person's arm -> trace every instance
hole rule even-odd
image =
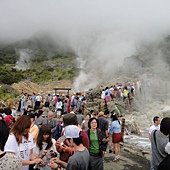
[[[113,128],[114,124],[113,126],[114,123],[112,122],[109,129],[109,135],[110,137],[113,133],[113,130],[114,126]]]
[[[37,138],[39,130],[37,125],[35,123],[34,125],[30,131],[31,134],[34,140],[34,142]]]
[[[109,122],[107,121],[105,125],[105,130],[106,128],[105,132],[106,136],[106,140],[108,143],[109,139],[109,134],[108,130],[109,126]]]
[[[42,160],[39,158],[37,158],[33,160],[22,160],[22,164],[23,166],[26,165],[39,164]]]
[[[56,157],[57,158],[52,158],[50,161],[50,165],[49,165],[52,169],[56,169],[58,164],[59,165],[60,165],[64,168],[66,168],[68,164],[68,163],[65,162],[60,160],[60,159]],[[52,165],[52,166],[51,167],[51,165]]]
[[[109,133],[107,129],[105,132],[106,134],[106,138],[110,137],[109,136]]]
[[[104,143],[109,142],[110,138],[109,140],[109,134],[107,129],[105,132],[106,136],[106,137],[102,139],[104,140],[102,140]]]
[[[30,152],[30,160],[22,160],[22,165],[28,165],[37,164],[41,162],[43,160],[40,158],[36,156],[38,155],[33,154],[33,149],[31,149]]]
[[[58,170],[58,164],[53,161],[49,161],[51,162],[48,164],[51,169],[54,170]]]
[[[58,164],[59,164],[64,168],[66,168],[67,167],[67,163],[63,161],[60,160]]]
[[[65,145],[64,144],[62,149],[63,151],[68,153],[72,155],[75,151],[75,149],[71,147],[69,147]]]
[[[55,144],[57,152],[61,153],[62,152],[62,148],[61,143],[58,139]]]
[[[59,153],[64,152],[66,152],[72,155],[75,150],[74,149],[74,148],[66,146],[65,144],[62,144],[62,141],[61,143],[58,139],[55,144],[56,148],[56,149]]]

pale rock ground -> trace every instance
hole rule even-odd
[[[120,161],[116,163],[112,161],[114,157],[113,154],[111,154],[107,153],[105,157],[105,170],[149,170],[151,157],[151,145],[148,136],[148,132],[149,128],[153,123],[152,118],[153,120],[153,117],[158,115],[161,119],[166,116],[170,116],[170,105],[168,101],[166,103],[154,102],[152,102],[145,104],[145,108],[142,109],[141,112],[134,112],[131,114],[125,114],[124,116],[126,121],[135,122],[136,122],[141,133],[140,135],[136,135],[132,134],[124,136],[124,143],[122,144],[121,153],[121,157]]]

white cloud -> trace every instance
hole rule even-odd
[[[103,79],[97,73],[98,69],[102,69],[105,74],[113,73],[112,68],[116,65],[121,64],[124,58],[135,53],[136,46],[141,43],[148,43],[157,41],[169,34],[170,26],[170,0],[87,0],[19,0],[0,0],[0,41],[6,42],[10,42],[31,37],[38,33],[48,33],[58,41],[58,36],[70,45],[75,51],[79,57],[84,59],[87,64],[83,66],[86,71],[81,76],[92,72],[95,77],[96,85],[99,80],[97,79]],[[81,81],[77,87],[82,87],[88,79],[81,77]]]

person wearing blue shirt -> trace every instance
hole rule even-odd
[[[120,156],[120,143],[122,140],[121,126],[120,121],[119,121],[117,116],[115,112],[112,112],[111,115],[112,122],[109,129],[109,133],[112,137],[113,146],[114,146],[115,157],[113,161],[119,161],[120,157],[119,154]]]

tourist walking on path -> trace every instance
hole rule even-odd
[[[35,105],[34,110],[35,110],[39,109],[42,101],[42,96],[40,94],[39,92],[35,99],[36,101],[35,100]]]
[[[115,157],[113,161],[118,161],[120,158],[120,143],[122,140],[121,125],[119,120],[115,112],[114,111],[111,115],[112,122],[110,126],[109,133],[110,133],[112,137],[113,147],[114,145],[114,151],[112,152],[115,152]]]
[[[10,153],[4,152],[4,147],[9,135],[9,129],[7,125],[4,120],[0,120],[0,169],[3,170],[21,170],[22,168],[22,163],[18,156],[12,153]]]
[[[63,109],[63,103],[61,99],[59,97],[58,100],[56,104],[56,108],[57,118],[60,118],[63,111],[62,107]]]

